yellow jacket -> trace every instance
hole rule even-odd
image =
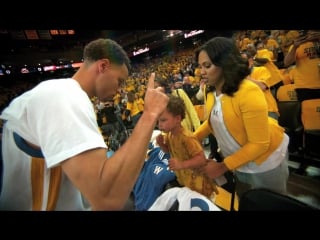
[[[256,84],[248,80],[244,80],[240,85],[239,90],[231,97],[227,95],[223,95],[221,99],[224,123],[229,132],[238,144],[242,146],[238,151],[224,159],[224,162],[229,170],[233,170],[251,161],[254,161],[259,164],[266,160],[271,153],[276,150],[281,143],[284,135],[284,129],[277,124],[276,120],[268,117],[268,107],[262,91]],[[214,132],[209,122],[209,118],[207,118],[199,128],[193,133],[200,141],[209,134]],[[212,91],[207,94],[206,105],[207,112],[210,112],[214,104],[214,95]]]

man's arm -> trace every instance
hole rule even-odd
[[[90,203],[93,210],[121,210],[124,206],[138,177],[146,156],[148,145],[159,116],[165,109],[168,101],[168,97],[158,89],[154,89],[154,80],[155,76],[153,73],[149,79],[148,86],[145,97],[145,104],[143,113],[132,133],[125,143],[108,159],[106,157],[106,149],[93,149],[82,153],[63,162],[62,167],[64,171],[73,183],[82,193]]]

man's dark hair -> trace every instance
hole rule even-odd
[[[99,38],[90,42],[85,46],[83,54],[84,61],[93,62],[104,58],[108,59],[113,63],[119,65],[125,64],[129,70],[131,69],[131,65],[130,60],[127,54],[121,46],[116,42],[110,39]]]

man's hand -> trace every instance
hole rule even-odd
[[[167,104],[169,100],[168,96],[160,90],[154,88],[155,73],[151,73],[151,75],[149,78],[148,82],[147,89],[144,100],[144,112],[146,112],[152,115],[154,115],[158,118],[161,113],[166,109]]]

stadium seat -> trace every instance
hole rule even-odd
[[[297,95],[295,89],[295,85],[293,84],[285,84],[287,85],[283,85],[278,88],[276,97],[277,101],[297,101]]]
[[[277,102],[280,115],[278,121],[281,126],[285,128],[285,132],[286,132],[290,139],[289,146],[289,154],[298,154],[298,161],[300,161],[299,155],[303,155],[302,151],[303,139],[303,126],[301,120],[301,103],[297,100],[297,96],[294,84],[287,84],[279,87],[276,98],[277,98]]]
[[[277,104],[278,104],[278,108],[280,115],[278,119],[278,122],[280,126],[284,127],[285,131],[289,137],[290,139],[288,148],[291,155],[291,153],[298,154],[303,154],[301,153],[303,146],[303,127],[301,119],[301,103],[298,101],[278,101]]]
[[[292,197],[278,193],[265,189],[253,189],[248,191],[243,194],[239,201],[239,207],[238,211],[309,211],[316,210],[314,207]]]
[[[310,100],[306,100],[302,102],[301,107],[301,117],[304,130],[303,137],[303,147],[306,161],[306,165],[311,165],[316,167],[320,167],[320,150],[319,146],[320,136],[320,99],[312,99]]]
[[[205,121],[205,115],[204,113],[205,109],[205,105],[194,105],[194,107],[196,111],[200,121],[202,122]]]

